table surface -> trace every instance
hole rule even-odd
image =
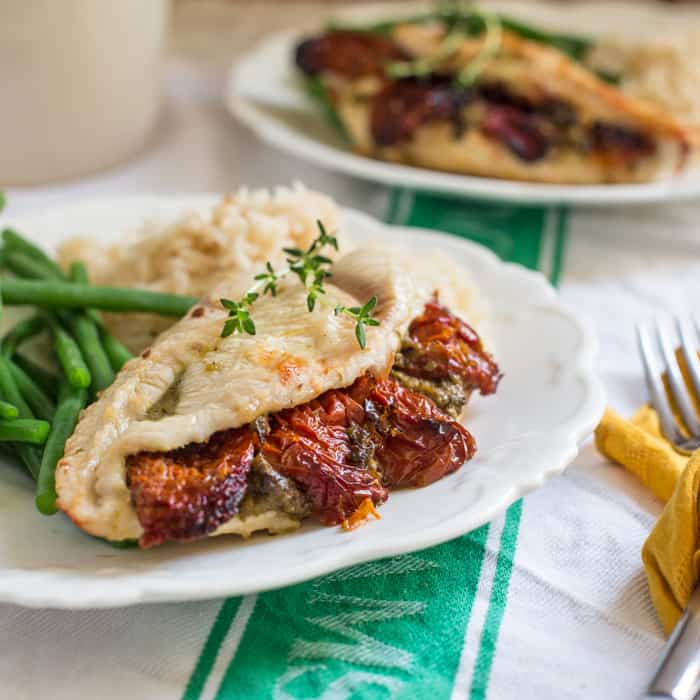
[[[567,473],[524,499],[518,546],[488,696],[495,698],[631,698],[641,691],[662,645],[661,629],[650,605],[639,555],[642,543],[661,506],[625,472],[606,463],[588,443]],[[266,186],[298,180],[335,196],[342,203],[381,217],[386,213],[388,192],[383,188],[320,170],[266,147],[233,121],[220,102],[224,77],[232,57],[274,28],[318,22],[318,3],[281,3],[273,8],[257,3],[190,1],[176,3],[173,36],[165,72],[165,105],[160,122],[140,155],[111,169],[80,180],[9,192],[9,214],[45,208],[82,198],[119,193],[229,191],[240,184]],[[672,313],[692,313],[700,296],[700,202],[676,205],[570,212],[561,287],[564,299],[592,319],[602,342],[598,366],[606,384],[611,406],[627,414],[647,399],[632,333],[636,318]],[[50,612],[0,606],[0,677],[9,682],[7,698],[31,698],[50,692],[55,699],[75,697],[75,679],[53,671],[61,666],[82,674],[80,687],[85,696],[122,697],[123,684],[137,678],[144,697],[179,697],[209,626],[196,627],[178,617],[215,619],[220,602],[188,604],[186,614],[177,605],[157,606],[158,617],[143,607],[115,612]],[[484,570],[493,572],[498,556],[497,528],[487,544]],[[466,696],[470,678],[461,664],[454,697]],[[488,591],[474,601],[474,618],[487,615]],[[167,651],[153,648],[153,625],[171,643]],[[107,638],[120,643],[124,656],[114,662]],[[166,671],[166,657],[183,665],[173,678]],[[65,637],[76,641],[72,649],[61,647]],[[75,654],[84,655],[85,664],[76,663]]]

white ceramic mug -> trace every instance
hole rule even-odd
[[[0,186],[37,184],[91,172],[118,162],[141,147],[157,116],[160,98],[160,61],[168,20],[169,0],[0,0]]]

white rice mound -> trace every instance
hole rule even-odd
[[[263,271],[266,261],[278,266],[284,259],[283,247],[306,248],[319,235],[318,220],[322,222],[329,233],[337,235],[341,252],[349,252],[351,245],[338,230],[340,212],[332,198],[296,183],[291,187],[278,187],[273,190],[242,188],[227,196],[208,213],[187,212],[171,223],[148,222],[134,235],[116,244],[101,243],[93,238],[73,238],[63,243],[58,250],[59,262],[66,267],[74,260],[82,260],[88,268],[92,284],[133,287],[200,297],[229,274],[242,271]],[[156,335],[172,324],[174,320],[147,314],[106,314],[105,319],[111,330],[136,354],[151,344]]]

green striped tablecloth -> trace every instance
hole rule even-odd
[[[450,698],[457,681],[468,688],[464,695],[474,700],[487,697],[490,674],[502,619],[507,608],[509,585],[521,520],[522,502],[518,500],[500,519],[460,538],[421,552],[378,561],[277,591],[226,600],[221,605],[182,696],[183,700],[250,698],[276,698],[280,700],[355,698],[409,698],[439,700]],[[556,284],[560,273],[565,242],[566,212],[563,208],[527,208],[452,201],[396,189],[390,195],[387,219],[390,223],[438,229],[479,242],[495,251],[500,257],[544,272]],[[494,566],[484,567],[486,542],[497,541],[498,552]],[[479,620],[473,615],[476,593],[488,596],[488,608]]]

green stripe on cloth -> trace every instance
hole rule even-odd
[[[558,220],[558,225],[556,231],[556,240],[553,264],[550,280],[554,286],[558,286],[563,268],[565,250],[566,236],[568,221],[568,210],[563,207],[557,208]]]
[[[196,665],[191,675],[181,700],[198,700],[210,673],[222,642],[228,632],[235,615],[240,606],[241,598],[232,598],[226,600],[219,610]]]
[[[473,673],[469,700],[483,700],[486,696],[490,674],[501,624],[505,611],[510,580],[517,543],[522,510],[522,500],[519,500],[508,509],[502,534],[489,604]]]
[[[449,697],[460,654],[464,627],[471,612],[483,558],[486,526],[464,537],[413,555],[391,558],[356,567],[309,582],[261,595],[236,655],[221,684],[216,700],[239,698],[304,698],[347,697],[391,697]]]
[[[464,536],[428,550],[361,565],[288,588],[259,595],[237,648],[227,649],[221,646],[240,607],[240,598],[227,600],[222,606],[198,660],[182,700],[231,700],[238,698],[287,700],[378,699],[393,698],[447,700],[451,695],[482,570],[489,528],[488,524]],[[451,200],[435,195],[392,190],[386,219],[392,223],[442,230],[484,244],[505,259],[533,268],[544,267],[553,279],[558,278],[563,257],[565,214],[564,210]],[[522,508],[520,500],[507,511],[476,667],[471,676],[473,697],[485,698],[500,627],[504,615]],[[218,680],[222,662],[227,665],[217,691],[212,693],[212,681]],[[216,664],[218,671],[207,678]]]

